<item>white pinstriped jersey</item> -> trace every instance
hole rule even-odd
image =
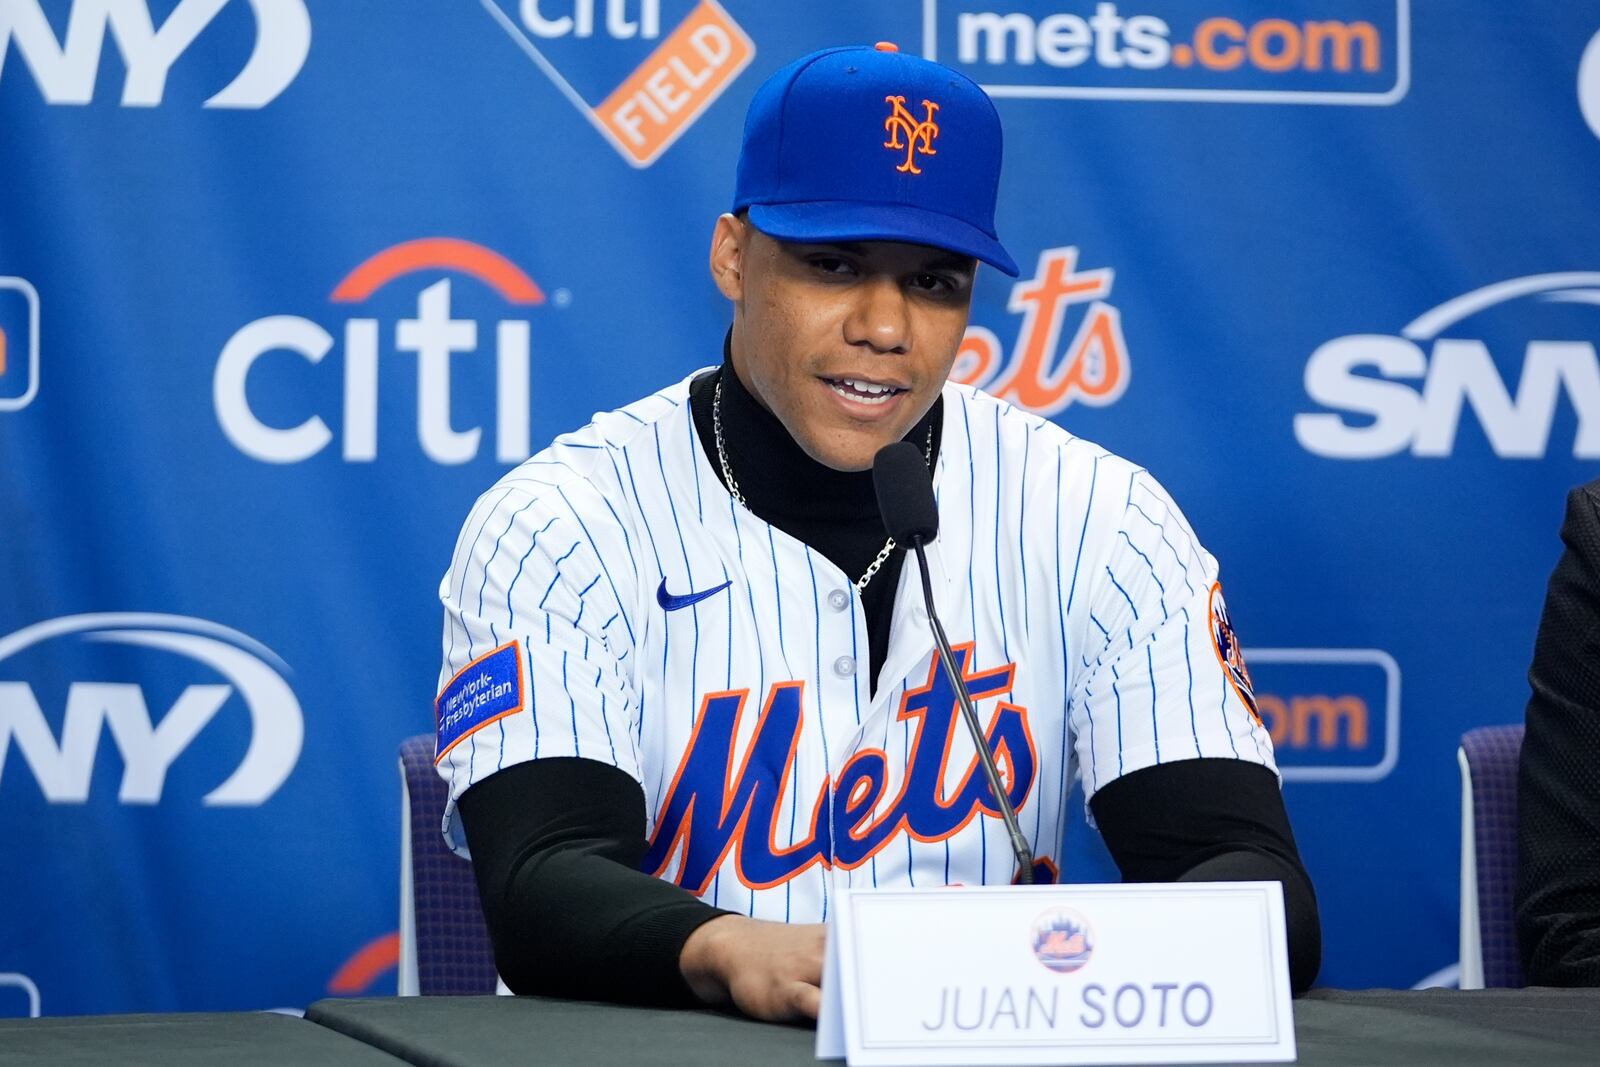
[[[768,920],[824,921],[833,884],[964,885],[1011,881],[1015,862],[971,741],[935,657],[915,565],[902,568],[888,651],[875,696],[870,685],[866,619],[852,580],[828,560],[733,502],[696,437],[685,380],[560,438],[485,492],[469,516],[440,589],[445,611],[439,718],[440,772],[451,784],[444,834],[465,855],[454,802],[470,784],[521,760],[576,756],[612,764],[636,779],[644,791],[650,847],[644,866],[718,906]],[[1142,469],[981,391],[949,383],[934,481],[941,526],[929,553],[937,608],[961,660],[1025,832],[1039,857],[1056,865],[1071,783],[1080,775],[1088,798],[1115,777],[1164,761],[1223,756],[1275,767],[1216,581],[1217,566],[1162,488]],[[735,456],[732,463],[758,477],[759,461]]]

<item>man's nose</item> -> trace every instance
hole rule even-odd
[[[857,289],[857,299],[845,323],[846,339],[851,344],[868,346],[877,351],[903,353],[909,346],[911,326],[906,296],[897,280],[887,275],[869,277]]]

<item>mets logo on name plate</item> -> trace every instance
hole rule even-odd
[[[1092,930],[1087,920],[1075,910],[1064,908],[1055,908],[1041,914],[1033,925],[1031,945],[1034,955],[1047,969],[1059,974],[1072,974],[1090,962],[1094,947]]]

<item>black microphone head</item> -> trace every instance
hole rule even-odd
[[[879,508],[887,533],[900,545],[908,547],[919,540],[924,543],[930,542],[937,536],[938,516],[930,473],[922,451],[912,442],[900,441],[888,445],[879,450],[874,459],[873,478]]]

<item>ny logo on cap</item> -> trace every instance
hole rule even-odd
[[[891,139],[882,146],[893,149],[904,149],[906,153],[905,161],[895,169],[917,175],[923,172],[916,164],[917,152],[930,156],[938,153],[932,146],[933,139],[939,135],[939,127],[934,121],[934,113],[939,109],[938,105],[926,99],[922,101],[926,114],[925,119],[919,123],[905,105],[905,96],[889,96],[884,99],[891,105],[891,113],[883,124]],[[907,140],[901,144],[902,132]]]

